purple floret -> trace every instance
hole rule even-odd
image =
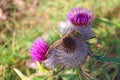
[[[88,10],[89,9],[77,8],[73,8],[75,9],[71,9],[68,13],[67,15],[68,21],[70,21],[73,25],[77,26],[82,27],[86,26],[90,24],[94,17],[92,11]]]
[[[30,54],[32,58],[33,61],[42,61],[46,59],[46,56],[45,56],[49,47],[46,42],[43,38],[37,38],[33,43],[31,49],[30,50]]]

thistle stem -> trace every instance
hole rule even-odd
[[[98,56],[94,54],[93,53],[90,49],[89,53],[91,56],[97,60],[102,61],[115,62],[120,63],[120,59],[116,58],[111,58],[100,56]]]
[[[93,57],[97,60],[102,61],[115,62],[120,63],[120,59],[116,58],[112,58],[104,57],[93,55]]]

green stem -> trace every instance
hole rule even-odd
[[[120,59],[116,58],[111,58],[98,56],[94,55],[93,57],[97,60],[103,61],[114,62],[120,63]]]
[[[97,60],[102,61],[115,62],[120,63],[120,59],[116,58],[111,58],[100,56],[94,55],[92,51],[90,50],[89,49],[89,54]]]

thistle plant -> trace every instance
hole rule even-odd
[[[46,66],[47,68],[52,69],[63,67],[64,68],[79,68],[83,69],[81,67],[86,61],[87,56],[89,56],[89,49],[86,43],[86,41],[90,39],[92,36],[92,32],[91,23],[93,19],[93,13],[89,10],[81,8],[75,8],[68,12],[67,17],[68,21],[71,26],[68,25],[68,28],[66,28],[68,32],[65,33],[63,37],[51,45],[47,52],[46,58],[47,57],[43,62]],[[83,71],[83,72],[89,79],[93,79],[88,75],[86,75],[87,74]]]
[[[75,69],[77,74],[75,75],[79,75],[79,79],[81,79],[80,76],[81,74],[89,80],[91,80],[96,79],[89,74],[83,68],[84,63],[86,63],[88,55],[89,56],[92,58],[95,58],[96,60],[103,61],[107,61],[116,62],[120,63],[120,59],[112,58],[108,58],[104,56],[98,56],[93,53],[88,44],[88,41],[94,36],[93,33],[92,28],[92,24],[91,26],[93,19],[94,21],[94,15],[92,11],[87,9],[81,8],[74,8],[69,11],[67,15],[67,22],[69,22],[65,24],[67,24],[65,32],[61,38],[48,47],[48,45],[46,41],[42,38],[39,38],[35,40],[33,44],[31,50],[30,48],[30,53],[33,60],[33,61],[37,61],[48,69],[51,70],[53,70],[53,75],[60,75],[59,72],[63,72],[61,76],[64,74],[63,70],[68,69]],[[57,72],[55,71],[57,68]]]

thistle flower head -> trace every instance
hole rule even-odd
[[[79,8],[75,8],[71,10],[70,10],[67,15],[68,21],[71,21],[69,22],[76,26],[81,27],[83,27],[89,25],[93,19],[94,18],[93,15],[92,11],[88,10],[89,9]]]
[[[44,61],[47,67],[50,68],[61,67],[63,66],[73,68],[78,67],[87,60],[86,59],[86,58],[88,54],[88,48],[85,42],[81,41],[83,40],[77,37],[77,34],[74,34],[74,31],[70,33],[71,34],[66,35],[62,38],[53,44],[51,50],[50,47],[48,51],[49,57],[46,57],[48,58]]]
[[[88,48],[86,44],[83,42],[79,40],[81,39],[74,37],[68,37],[70,38],[66,37],[64,38],[67,38],[62,40],[64,41],[62,43],[57,50],[57,56],[61,64],[63,64],[63,66],[67,67],[74,68],[78,67],[86,61],[86,58],[88,54],[87,55],[88,51]],[[71,40],[69,42],[71,43],[65,42],[68,40],[65,39],[67,39]],[[70,46],[74,46],[75,47],[70,47]]]
[[[31,49],[30,50],[30,54],[31,56],[33,61],[43,61],[46,57],[45,56],[49,47],[46,42],[43,38],[37,38],[33,43]]]

